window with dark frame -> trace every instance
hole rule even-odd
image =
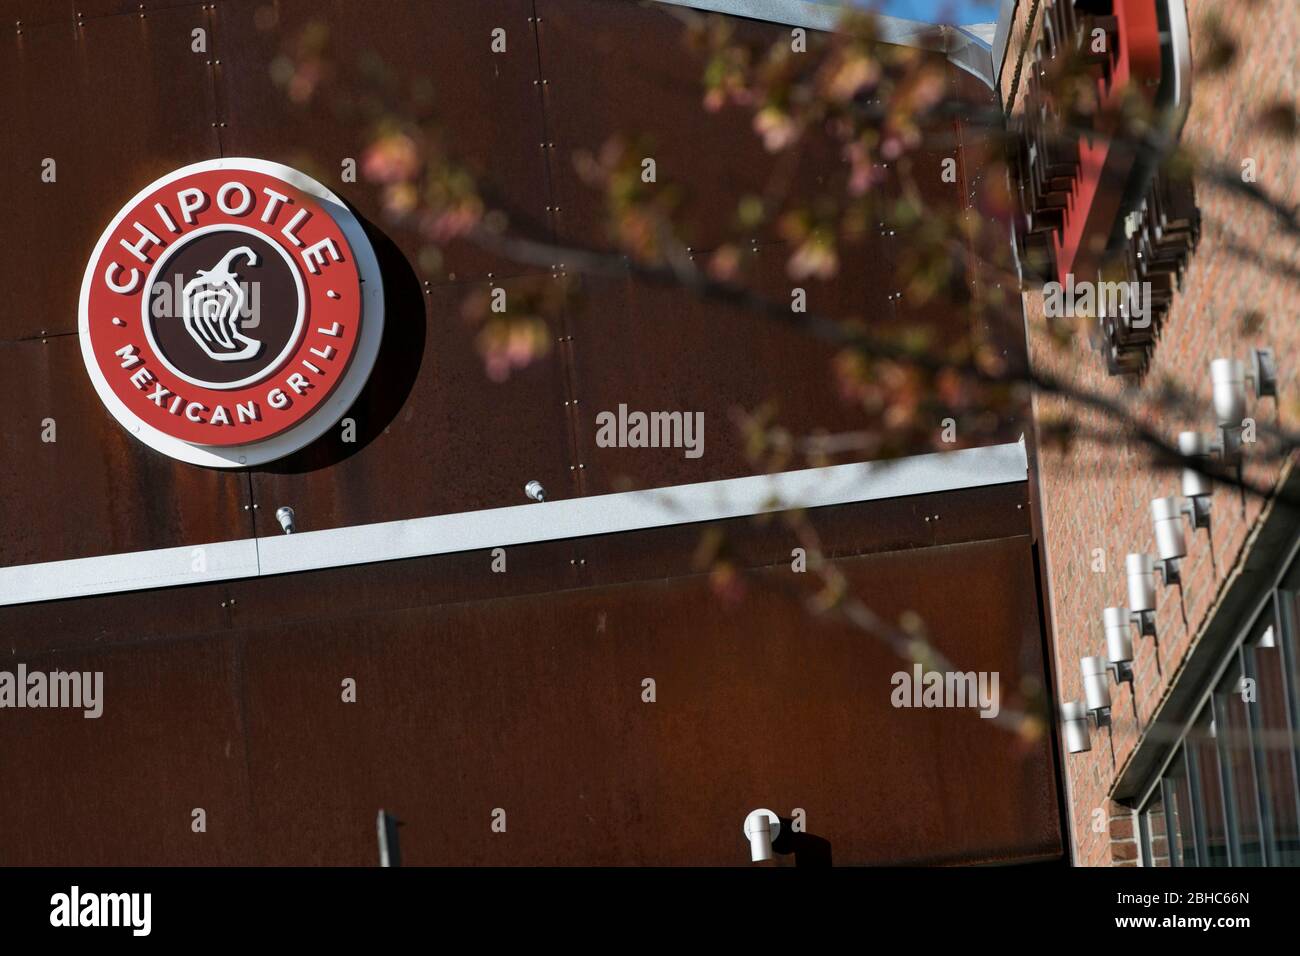
[[[1300,864],[1300,691],[1300,562],[1298,558],[1278,583],[1249,627],[1243,630],[1225,656],[1213,686],[1208,688],[1194,720],[1171,746],[1170,756],[1139,806],[1139,818],[1143,866],[1296,866]]]

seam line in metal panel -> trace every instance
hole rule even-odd
[[[1023,437],[1019,442],[877,462],[864,462],[626,492],[298,533],[0,568],[0,606],[338,567],[659,528],[800,509],[822,507],[1024,481],[1029,473]],[[191,564],[194,549],[205,550],[205,572],[196,574]]]
[[[578,377],[567,297],[561,301],[559,312],[559,333],[556,351],[560,358],[562,392],[567,396],[562,407],[562,420],[570,451],[570,485],[578,496],[586,494],[585,470],[581,467],[582,448],[578,407]],[[542,20],[538,12],[536,0],[531,0],[537,84],[537,101],[540,113],[542,141],[540,151],[547,197],[546,219],[551,244],[559,244],[559,212],[560,202],[553,169],[554,147],[542,50],[541,28]],[[551,281],[559,281],[563,276],[557,275],[554,262],[551,271]]]

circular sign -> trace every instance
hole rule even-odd
[[[337,196],[310,177],[283,165],[252,159],[221,159],[189,165],[157,180],[129,201],[100,237],[82,282],[79,330],[84,361],[100,398],[116,419],[147,445],[174,458],[201,465],[229,467],[266,463],[304,447],[336,422],[356,398],[373,368],[383,328],[383,290],[377,260],[361,225]]]

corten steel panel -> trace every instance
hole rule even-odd
[[[637,487],[657,487],[753,474],[744,438],[734,413],[754,413],[770,402],[777,412],[775,421],[802,439],[820,430],[831,433],[866,430],[878,424],[859,405],[842,393],[833,363],[837,349],[792,326],[745,308],[700,301],[687,293],[627,280],[592,280],[568,320],[575,341],[566,344],[574,358],[577,405],[576,427],[587,494]],[[878,335],[898,328],[902,319],[888,298],[892,284],[891,263],[874,255],[847,267],[831,282],[798,282],[806,290],[808,311],[842,319],[856,318]],[[598,447],[597,415],[606,411],[617,414],[620,403],[632,411],[704,412],[704,453],[688,459],[681,448]],[[793,284],[786,273],[787,248],[768,244],[754,253],[753,288],[768,301],[790,302]],[[938,342],[966,333],[970,320],[964,310],[934,306],[908,315],[913,323],[926,323]],[[1023,424],[1007,420],[979,444],[1018,440]],[[936,416],[934,434],[937,441],[942,425]]]
[[[436,120],[455,159],[474,171],[483,194],[496,198],[491,206],[545,227],[548,206],[537,63],[529,0],[437,0],[389,0],[382,4],[288,0],[270,7],[262,0],[227,0],[214,11],[217,66],[223,154],[253,156],[286,163],[311,173],[372,222],[385,223],[378,190],[359,173],[357,183],[342,182],[340,163],[346,158],[356,159],[359,170],[365,146],[376,130],[364,113],[349,110],[345,99],[373,97],[377,88],[357,79],[358,66],[373,56],[404,95],[426,87],[432,95]],[[309,106],[296,106],[271,79],[272,62],[312,23],[326,23],[331,41],[330,68],[352,78],[325,87]],[[442,267],[420,278],[436,281],[468,280],[538,271],[489,254],[469,243],[459,241],[444,249]],[[402,228],[390,232],[412,265],[419,264],[423,239],[412,229]],[[507,31],[506,53],[491,52],[491,32],[499,26]]]
[[[704,534],[722,534],[730,561],[741,569],[790,564],[792,547],[804,545],[780,516],[768,515],[504,548],[504,571],[495,571],[492,549],[224,583],[202,597],[204,607],[227,601],[229,622],[239,628],[263,621],[304,622],[330,618],[343,607],[351,614],[538,594],[583,586],[613,584],[687,575],[698,571],[697,556]],[[1030,533],[1025,482],[809,510],[805,512],[827,558],[928,547]],[[77,606],[80,602],[58,602],[38,607],[54,610]]]
[[[315,622],[311,628],[270,625],[247,633],[244,682],[258,842],[270,863],[373,863],[373,815],[380,805],[403,820],[402,853],[407,864],[743,864],[748,857],[738,824],[754,806],[806,810],[810,834],[828,841],[835,864],[999,862],[1060,855],[1061,843],[1049,742],[1028,744],[966,710],[894,709],[890,676],[905,666],[867,635],[811,619],[799,604],[776,590],[787,569],[772,569],[739,610],[720,605],[700,577]],[[850,559],[841,563],[856,593],[887,618],[919,608],[941,649],[964,669],[998,671],[1004,693],[1012,694],[1022,674],[1042,675],[1029,540],[1021,538]],[[341,681],[357,680],[357,703],[340,702]],[[655,679],[657,702],[642,702],[642,679]],[[495,808],[506,810],[507,833],[490,830]]]
[[[3,812],[0,816],[0,865],[222,865],[261,862],[260,850],[250,839],[250,807],[235,642],[225,637],[159,641],[100,652],[84,651],[20,658],[30,670],[103,671],[103,714],[87,720],[80,709],[6,709],[0,725],[0,759],[6,782]],[[193,809],[206,810],[206,833],[192,832]],[[14,670],[18,661],[6,660],[5,669]]]
[[[811,199],[819,193],[840,193],[847,170],[835,145],[817,131],[810,132],[793,175],[781,169],[752,128],[752,113],[734,107],[711,113],[703,106],[705,60],[687,48],[683,17],[697,13],[656,3],[638,4],[617,0],[538,0],[539,42],[549,138],[555,145],[549,156],[557,212],[556,229],[561,239],[584,245],[609,246],[606,209],[601,194],[584,183],[574,164],[577,153],[596,154],[613,135],[641,143],[655,160],[658,183],[676,185],[684,191],[683,236],[696,249],[709,249],[734,232],[738,204],[745,195],[772,195],[788,177],[790,194]],[[765,46],[790,38],[789,27],[731,17],[736,39]],[[773,239],[776,228],[765,228],[760,236]]]
[[[342,611],[353,614],[387,611],[410,607],[483,601],[528,595],[543,595],[582,586],[575,542],[558,541],[504,548],[503,560],[499,562],[490,549],[230,582],[222,597],[227,597],[231,623],[239,627],[252,627],[271,619],[291,625],[333,618]]]
[[[0,24],[5,28],[26,29],[39,24],[56,23],[68,26],[76,24],[78,20],[117,15],[130,16],[140,20],[142,12],[146,20],[152,14],[171,7],[202,6],[206,0],[104,0],[1,0],[0,5]]]
[[[0,511],[4,520],[0,541],[0,567],[249,537],[253,525],[243,505],[249,501],[246,474],[200,468],[168,459],[137,440],[102,406],[86,373],[77,335],[65,335],[0,345],[0,405],[6,409],[0,458]],[[47,419],[53,419],[54,441],[46,442]]]
[[[171,169],[218,155],[211,73],[204,54],[191,52],[191,29],[208,26],[207,13],[197,6],[152,12],[146,19],[124,16],[42,25],[0,37],[0,128],[5,129],[5,148],[0,151],[0,175],[12,186],[6,198],[6,252],[0,259],[0,288],[7,290],[0,311],[0,341],[77,330],[81,278],[97,239],[119,209],[138,191]],[[41,179],[45,158],[56,160],[56,181],[48,184]]]
[[[0,607],[0,629],[10,662],[0,666],[11,669],[14,663],[57,652],[76,652],[214,633],[230,626],[234,608],[230,603],[233,581],[141,592],[99,595],[84,598]]]
[[[824,556],[829,558],[957,544],[1031,532],[1025,482],[805,510],[804,515]],[[800,523],[792,523],[782,515],[766,515],[749,518],[645,530],[633,535],[608,535],[574,540],[571,545],[585,583],[602,585],[688,574],[699,570],[699,551],[718,542],[726,559],[738,568],[792,565],[792,548],[809,548],[809,543],[799,537]]]
[[[338,425],[304,451],[252,472],[259,534],[281,533],[274,511],[284,504],[296,509],[298,530],[311,530],[528,503],[522,488],[530,479],[540,480],[552,499],[572,496],[574,483],[570,469],[569,435],[564,416],[564,387],[555,354],[498,382],[490,380],[474,343],[477,331],[462,315],[462,304],[471,290],[467,285],[437,285],[423,291],[413,278],[401,287],[394,269],[385,274],[387,300],[385,340],[377,366],[356,405],[344,417],[356,419],[356,443],[345,443]],[[517,288],[513,280],[500,281],[508,296]]]
[[[84,18],[107,16],[130,16],[139,18],[142,12],[146,18],[163,9],[177,7],[202,6],[202,0],[89,0],[88,0],[71,0],[70,5]],[[209,2],[223,2],[223,0],[209,0]]]

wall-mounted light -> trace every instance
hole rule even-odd
[[[752,862],[770,861],[773,857],[772,843],[780,834],[781,826],[779,817],[772,811],[765,809],[756,809],[748,814],[744,821],[743,832],[750,846]]]
[[[1099,727],[1110,725],[1110,716],[1111,700],[1109,686],[1109,668],[1105,659],[1099,656],[1082,657],[1080,663],[1083,680],[1086,705],[1089,713]]]
[[[527,497],[532,500],[538,502],[545,502],[545,490],[539,481],[534,479],[526,483],[524,490]]]
[[[1186,500],[1184,511],[1191,521],[1193,528],[1209,528],[1214,485],[1211,478],[1196,468],[1184,466],[1181,478],[1182,495]],[[1195,458],[1208,460],[1215,447],[1214,441],[1210,436],[1191,431],[1184,431],[1178,435],[1178,451],[1184,458]]]
[[[1085,707],[1080,701],[1070,701],[1062,704],[1061,715],[1063,730],[1067,751],[1072,754],[1091,751],[1089,716]]]
[[[1126,575],[1128,595],[1128,608],[1135,617],[1143,636],[1156,636],[1156,615],[1155,561],[1149,554],[1131,553],[1126,556]]]
[[[1246,381],[1252,382],[1257,399],[1277,396],[1277,370],[1273,349],[1257,348],[1251,350],[1249,371],[1246,362],[1232,358],[1214,358],[1210,366],[1214,412],[1221,431],[1224,456],[1230,459],[1240,450],[1240,433],[1247,409]]]
[[[1177,496],[1169,496],[1151,500],[1151,509],[1158,559],[1158,563],[1165,585],[1181,582],[1179,560],[1187,555],[1186,537],[1182,519],[1184,511],[1182,499]]]
[[[276,517],[285,534],[293,534],[296,530],[295,513],[292,507],[286,506],[282,506],[276,510]]]
[[[1134,654],[1131,625],[1140,620],[1140,615],[1126,607],[1106,607],[1103,612],[1103,621],[1107,647],[1107,658],[1116,683],[1131,683],[1133,679],[1132,663]]]

